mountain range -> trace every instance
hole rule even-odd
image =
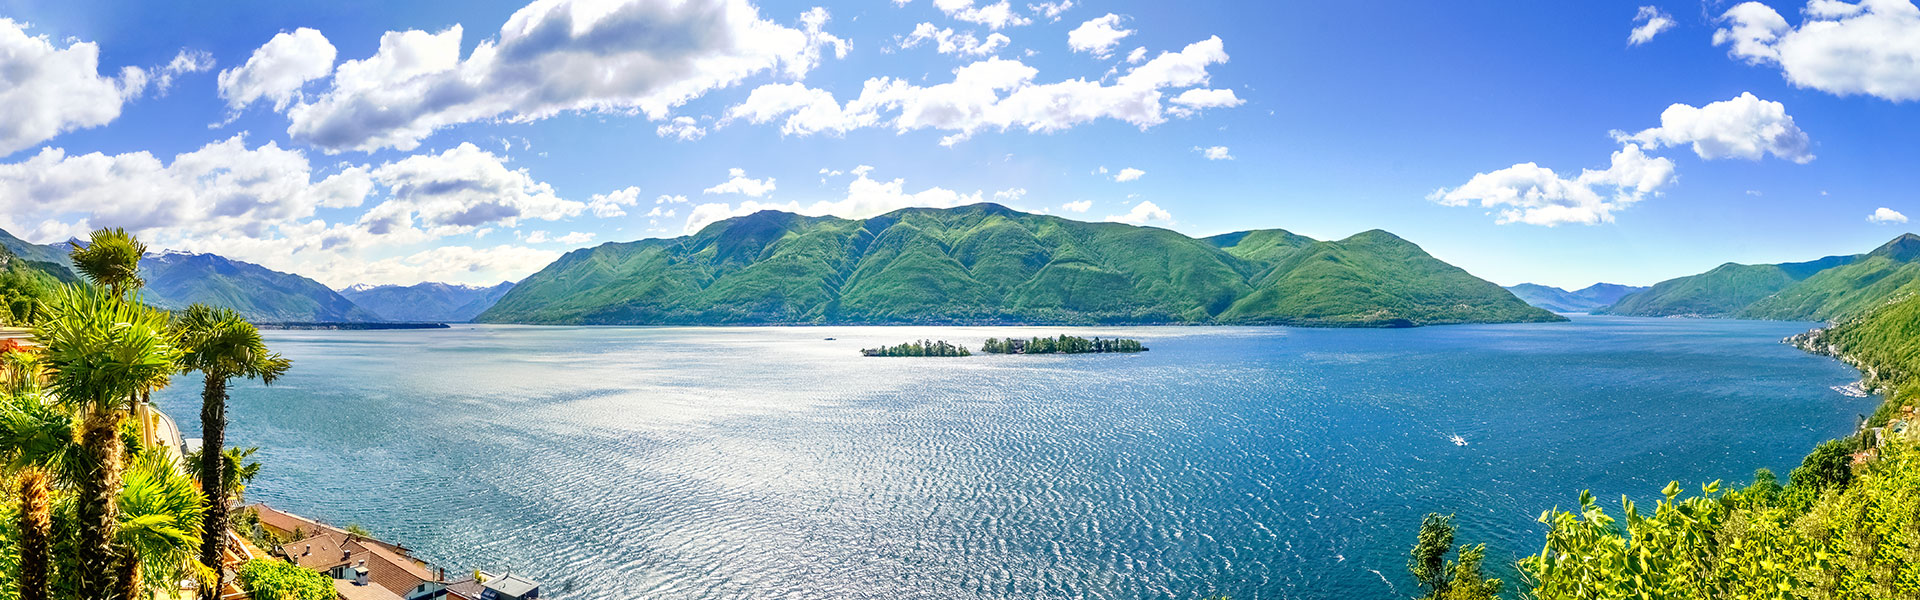
[[[1587,313],[1612,305],[1623,297],[1647,289],[1646,287],[1599,283],[1577,290],[1571,291],[1557,287],[1528,283],[1523,283],[1505,288],[1522,300],[1531,305],[1559,313]]]
[[[515,285],[509,281],[491,286],[471,286],[431,282],[424,282],[409,286],[387,285],[373,286],[357,285],[340,290],[340,295],[373,313],[382,320],[408,322],[468,322],[494,304]]]
[[[1092,223],[1020,212],[993,203],[946,209],[911,208],[859,220],[765,211],[716,222],[689,236],[616,243],[572,251],[520,283],[475,320],[483,322],[551,324],[982,323],[1182,323],[1332,326],[1409,326],[1451,323],[1553,321],[1563,318],[1526,304],[1505,290],[1430,256],[1416,245],[1381,230],[1367,231],[1339,241],[1321,241],[1279,230],[1248,231],[1198,239],[1165,229],[1113,223]]]
[[[1597,312],[1634,316],[1679,316],[1822,321],[1849,317],[1894,299],[1920,291],[1920,237],[1910,233],[1900,236],[1865,254],[1827,257],[1809,262],[1752,265],[1728,263],[1701,274],[1666,280]]]

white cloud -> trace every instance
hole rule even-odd
[[[1065,211],[1077,213],[1086,213],[1092,206],[1094,201],[1088,200],[1079,200],[1062,204],[1061,209]]]
[[[730,180],[702,190],[706,194],[740,194],[756,198],[763,197],[776,189],[775,179],[770,177],[763,179],[751,179],[746,176],[744,169],[732,167],[729,171]]]
[[[623,189],[604,194],[594,194],[587,203],[587,209],[597,217],[606,218],[626,216],[625,207],[638,205],[641,188],[630,186]]]
[[[939,28],[932,24],[923,22],[917,25],[914,31],[899,40],[900,48],[908,49],[930,41],[934,43],[937,52],[941,54],[954,54],[968,56],[980,56],[992,54],[1007,47],[1011,41],[1008,36],[998,33],[990,33],[984,41],[977,38],[971,33],[957,33],[951,28]]]
[[[938,187],[929,188],[916,192],[905,192],[905,179],[876,180],[869,177],[874,167],[863,165],[849,171],[856,176],[848,185],[845,195],[841,199],[816,201],[808,204],[793,202],[781,204],[747,201],[732,206],[722,203],[708,203],[694,206],[683,232],[691,234],[716,221],[766,210],[777,210],[812,216],[834,216],[853,219],[867,218],[900,209],[914,207],[947,208],[984,202],[984,192],[963,193]]]
[[[0,116],[0,156],[6,156],[41,143],[65,132],[105,125],[119,116],[123,103],[143,90],[148,75],[139,69],[126,66],[119,79],[99,75],[99,46],[90,42],[70,41],[65,48],[56,47],[45,35],[33,36],[26,34],[27,24],[0,17]]]
[[[1675,103],[1662,112],[1660,126],[1629,135],[1618,131],[1612,133],[1617,140],[1638,142],[1649,149],[1690,144],[1693,151],[1703,159],[1738,158],[1757,161],[1767,154],[1801,164],[1814,160],[1809,136],[1795,125],[1781,103],[1759,99],[1749,92],[1732,99],[1715,102],[1699,107]]]
[[[438,236],[465,233],[484,225],[516,226],[522,219],[554,220],[578,215],[587,205],[559,198],[549,184],[534,179],[527,170],[507,168],[505,160],[468,142],[439,154],[420,154],[380,166],[372,171],[374,180],[387,188],[390,198],[361,216],[360,223],[371,234],[382,235],[414,227],[415,220],[426,226],[428,235]]]
[[[1566,223],[1596,224],[1613,221],[1613,213],[1658,192],[1674,179],[1674,164],[1666,158],[1646,156],[1636,144],[1629,144],[1612,154],[1610,167],[1604,170],[1586,169],[1570,180],[1534,163],[1524,163],[1489,173],[1477,174],[1458,188],[1436,190],[1427,198],[1447,206],[1468,206],[1477,200],[1482,207],[1497,209],[1497,221],[1502,224],[1514,222],[1550,226]]]
[[[562,256],[559,252],[507,245],[485,248],[456,245],[438,247],[403,256],[369,261],[342,258],[331,261],[311,263],[291,268],[262,263],[266,266],[299,272],[331,287],[343,287],[354,283],[407,285],[424,281],[488,285],[505,280],[519,280],[540,270]]]
[[[656,129],[657,135],[664,138],[671,137],[683,141],[691,141],[700,139],[707,133],[706,129],[700,127],[694,118],[683,116],[672,118],[668,123],[660,125]]]
[[[1867,220],[1872,223],[1881,224],[1906,223],[1908,219],[1904,214],[1886,207],[1880,207],[1867,217]]]
[[[1191,151],[1202,153],[1207,160],[1235,160],[1227,146],[1218,146],[1204,147],[1194,146]]]
[[[216,64],[210,52],[181,49],[169,63],[155,70],[159,73],[155,86],[158,93],[164,95],[172,87],[174,78],[181,75],[208,71]]]
[[[1109,12],[1104,16],[1088,20],[1068,33],[1068,47],[1075,52],[1087,52],[1099,58],[1106,58],[1121,40],[1133,34],[1133,30],[1124,29],[1120,27],[1121,16]]]
[[[1063,13],[1075,5],[1074,0],[1060,0],[1056,2],[1044,2],[1028,5],[1029,11],[1036,15],[1047,18],[1051,22],[1058,22]]]
[[[1117,182],[1129,182],[1137,180],[1144,176],[1145,171],[1130,167],[1121,169],[1118,173],[1114,175],[1113,180]]]
[[[688,198],[683,195],[661,195],[656,198],[655,203],[658,204],[681,203],[688,203]]]
[[[1798,27],[1792,26],[1775,10],[1756,1],[1733,6],[1720,17],[1727,26],[1714,32],[1714,44],[1730,46],[1730,55],[1755,65],[1776,65],[1791,84],[1839,95],[1866,94],[1893,101],[1920,100],[1920,8],[1908,0],[1863,0],[1855,4],[1836,0],[1811,0]]]
[[[1137,64],[1146,59],[1147,53],[1147,49],[1143,46],[1131,50],[1125,59],[1128,64]]]
[[[782,133],[803,135],[820,132],[840,133],[859,128],[886,125],[901,133],[923,129],[953,132],[941,139],[942,145],[954,145],[980,131],[1019,128],[1039,134],[1059,131],[1104,118],[1119,120],[1145,129],[1166,122],[1170,116],[1190,116],[1195,109],[1179,106],[1171,110],[1162,103],[1167,88],[1190,88],[1208,83],[1207,66],[1228,61],[1218,36],[1189,45],[1179,52],[1164,53],[1116,78],[1113,84],[1078,79],[1046,84],[1033,83],[1039,71],[1017,60],[991,58],[954,69],[954,81],[925,87],[889,77],[868,79],[859,95],[841,105],[830,93],[798,84],[768,84],[756,89],[746,101],[729,109],[726,120],[744,119],[758,124],[785,117]]]
[[[302,27],[290,33],[282,32],[254,51],[244,65],[220,72],[217,78],[219,95],[226,101],[230,109],[239,110],[262,98],[273,100],[274,110],[284,110],[300,97],[301,88],[308,82],[325,77],[332,71],[337,52],[328,39],[318,30]]]
[[[1168,111],[1181,116],[1189,116],[1201,110],[1212,108],[1224,108],[1237,106],[1244,104],[1244,100],[1238,98],[1231,89],[1214,89],[1197,88],[1187,90],[1174,97],[1171,102],[1178,106]]]
[[[1640,6],[1634,20],[1637,25],[1631,30],[1628,42],[1629,46],[1644,44],[1663,32],[1671,29],[1678,24],[1670,16],[1655,6]]]
[[[1030,20],[1013,13],[1010,3],[1005,0],[995,3],[974,7],[974,0],[932,0],[935,6],[950,17],[960,21],[984,25],[993,30],[997,30],[1011,26],[1020,26],[1030,24]]]
[[[850,44],[824,31],[829,14],[818,7],[800,15],[798,29],[764,19],[748,0],[685,2],[677,0],[539,0],[512,14],[495,38],[483,40],[462,60],[460,53],[463,30],[458,24],[437,34],[421,31],[387,32],[373,57],[343,62],[334,71],[331,87],[311,103],[301,102],[287,110],[290,136],[331,151],[394,148],[410,150],[438,129],[462,123],[500,119],[515,122],[535,121],[568,111],[638,113],[655,120],[667,119],[670,110],[714,90],[729,87],[755,75],[772,74],[800,80],[821,62],[824,51],[843,57]]]
[[[1124,214],[1107,216],[1104,221],[1124,223],[1135,225],[1144,225],[1150,222],[1172,223],[1173,218],[1171,214],[1149,201],[1142,201],[1133,206],[1129,212]]]
[[[531,244],[554,243],[569,245],[583,244],[590,241],[596,237],[594,233],[580,232],[573,232],[557,237],[551,237],[547,231],[536,231],[526,236],[526,242]]]
[[[1026,188],[1008,188],[1010,189],[1001,190],[994,192],[994,200],[997,202],[1013,202],[1022,199],[1027,193]]]

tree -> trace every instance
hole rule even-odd
[[[52,474],[59,473],[74,462],[73,421],[71,414],[46,402],[44,397],[36,393],[13,395],[0,407],[0,458],[9,472],[16,474],[19,511],[15,525],[18,530],[19,573],[16,583],[20,600],[45,600],[51,597],[52,550],[53,534],[52,513],[53,501]]]
[[[1451,516],[1431,513],[1424,518],[1407,565],[1409,572],[1427,593],[1425,597],[1436,598],[1445,592],[1447,587],[1446,556],[1451,549],[1455,532]]]
[[[194,560],[201,546],[206,505],[191,479],[177,469],[169,455],[159,449],[149,449],[136,456],[124,477],[125,484],[119,493],[120,523],[117,542],[122,551],[119,599],[132,600],[142,597],[141,590],[174,584],[186,578],[196,579],[204,590],[214,581],[213,570]]]
[[[291,361],[268,350],[258,330],[235,310],[195,304],[185,310],[178,324],[179,337],[186,350],[179,360],[182,370],[204,374],[201,417],[204,448],[224,449],[228,381],[235,377],[258,379],[268,386],[291,367]],[[224,451],[202,452],[199,471],[207,504],[206,524],[201,545],[201,563],[214,570],[213,585],[203,588],[203,599],[216,600],[225,576],[219,567],[225,547],[225,532],[228,526],[228,485]]]
[[[63,287],[52,295],[48,315],[35,326],[35,338],[43,345],[48,376],[47,386],[59,403],[81,415],[79,467],[85,475],[75,485],[79,527],[76,552],[79,564],[79,592],[85,598],[104,598],[114,595],[118,554],[114,546],[119,525],[117,501],[123,467],[124,442],[118,428],[138,397],[167,384],[179,355],[166,313],[144,306],[107,286],[82,284]],[[126,272],[95,265],[90,268],[109,276]]]
[[[120,297],[144,285],[144,281],[139,277],[138,262],[146,251],[146,246],[121,228],[103,229],[92,232],[89,243],[70,251],[69,256],[76,271],[95,283],[107,287]]]

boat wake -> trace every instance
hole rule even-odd
[[[1861,382],[1856,381],[1843,386],[1831,386],[1831,389],[1845,396],[1853,398],[1864,398],[1870,395],[1868,391]]]
[[[1467,446],[1468,444],[1467,440],[1458,434],[1449,435],[1449,440],[1457,446]]]

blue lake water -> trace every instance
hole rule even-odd
[[[1591,488],[1599,498],[1652,497],[1669,481],[1745,480],[1759,466],[1784,473],[1819,441],[1845,433],[1876,401],[1830,390],[1858,378],[1853,369],[1779,343],[1805,323],[1582,317],[1570,323],[1373,330],[1262,328],[592,328],[469,326],[427,331],[268,332],[271,345],[296,361],[292,373],[270,388],[239,384],[231,403],[230,445],[258,446],[264,467],[248,498],[339,524],[357,523],[449,569],[509,569],[543,581],[550,598],[1021,598],[1321,599],[1411,596],[1404,559],[1423,513],[1456,512],[1461,542],[1487,542],[1491,562],[1506,562],[1539,549],[1538,514]],[[977,345],[984,337],[1061,334],[1137,337],[1153,348],[1147,354],[952,358],[861,358],[856,349],[928,337]],[[184,377],[155,400],[197,436],[198,381]]]

